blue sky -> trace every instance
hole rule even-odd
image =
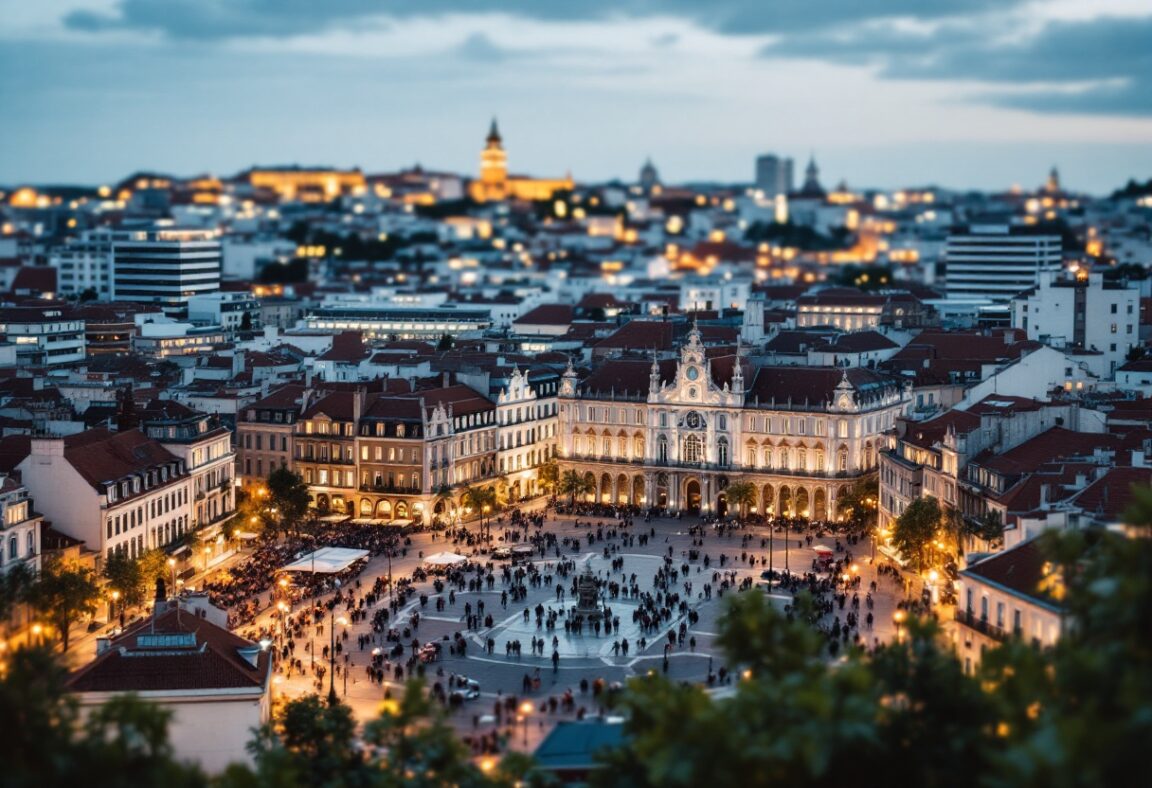
[[[525,0],[0,0],[0,94],[7,118],[0,142],[0,183],[109,182],[136,170],[227,174],[255,163],[319,163],[384,170],[415,164],[472,173],[490,116],[499,115],[513,170],[591,180],[633,176],[650,154],[666,180],[749,180],[755,154],[816,155],[826,182],[879,187],[932,184],[961,188],[1000,188],[1041,183],[1050,164],[1058,164],[1069,187],[1102,193],[1130,177],[1152,177],[1152,4],[1139,0],[588,0],[580,4]]]

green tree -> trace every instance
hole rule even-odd
[[[6,636],[12,619],[21,605],[27,602],[29,598],[29,593],[35,582],[35,574],[25,563],[21,562],[12,566],[4,573],[0,574],[0,637]]]
[[[312,694],[288,701],[278,712],[273,722],[262,727],[249,747],[255,759],[255,771],[258,785],[360,786],[373,784],[366,755],[356,744],[356,722],[349,707],[341,703],[329,704],[317,695]],[[240,775],[234,771],[230,779],[236,780]]]
[[[454,344],[454,341],[452,336],[448,334],[443,334],[439,340],[436,349],[439,351],[446,351],[451,350]]]
[[[936,537],[942,517],[938,502],[934,497],[926,496],[912,502],[896,521],[893,529],[892,542],[899,550],[905,560],[914,560],[918,572],[924,568],[926,549]]]
[[[242,317],[239,329],[243,332],[248,332],[252,330],[253,324],[252,312],[245,312]]]
[[[560,478],[559,466],[555,459],[551,459],[539,466],[537,478],[542,487],[549,493],[555,492]]]
[[[267,480],[268,499],[266,512],[270,519],[267,523],[274,528],[278,527],[286,533],[297,532],[308,514],[310,503],[309,489],[300,475],[285,467],[281,467],[272,471]]]
[[[746,481],[737,481],[729,484],[723,491],[730,506],[734,507],[741,517],[747,516],[749,508],[755,504],[757,499],[757,488],[753,483]]]
[[[861,533],[867,532],[875,523],[879,496],[878,477],[872,476],[856,480],[851,487],[837,498],[837,510],[840,517],[844,519],[848,528],[854,532]]]
[[[75,563],[53,560],[46,563],[39,578],[30,591],[30,600],[33,608],[43,615],[59,634],[64,652],[68,650],[71,628],[81,617],[95,612],[100,590],[94,570]]]
[[[82,722],[75,699],[65,691],[67,671],[47,648],[21,648],[10,654],[0,675],[0,718],[5,721],[5,734],[0,739],[0,758],[4,765],[3,785],[15,788],[74,785],[191,787],[207,785],[206,778],[194,767],[178,762],[168,741],[169,711],[131,696],[121,696],[93,709]]]
[[[314,694],[286,702],[271,724],[263,727],[250,747],[255,757],[255,770],[233,766],[220,781],[221,788],[256,788],[260,786],[355,788],[362,786],[429,788],[483,788],[514,785],[522,781],[531,762],[516,756],[505,758],[498,768],[485,772],[473,764],[465,747],[438,707],[428,700],[424,685],[411,681],[398,701],[386,701],[381,717],[365,724],[361,742],[351,710],[342,703],[331,705]]]
[[[145,601],[146,588],[139,562],[122,553],[117,552],[105,560],[102,574],[109,590],[118,594],[118,603],[126,608],[137,607]]]

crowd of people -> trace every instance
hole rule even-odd
[[[312,536],[260,547],[245,565],[209,588],[214,600],[228,608],[236,623],[249,626],[245,636],[275,642],[286,678],[306,676],[318,692],[328,683],[368,681],[384,695],[409,677],[427,677],[432,696],[453,707],[464,704],[468,679],[444,669],[443,657],[465,658],[477,642],[479,653],[517,663],[529,660],[520,695],[535,697],[542,715],[584,714],[592,704],[576,700],[605,681],[584,679],[578,689],[565,687],[557,674],[564,654],[595,655],[613,660],[655,659],[666,674],[679,654],[697,654],[696,626],[702,605],[726,594],[764,586],[773,593],[794,596],[806,591],[812,601],[803,610],[827,639],[830,657],[849,645],[874,647],[874,600],[881,583],[904,589],[904,577],[893,564],[878,564],[876,578],[865,584],[852,553],[861,539],[852,533],[834,532],[829,523],[792,518],[750,520],[699,519],[686,529],[691,544],[678,555],[672,545],[656,555],[660,565],[642,571],[626,549],[649,546],[660,537],[648,514],[630,507],[577,506],[569,529],[548,528],[551,512],[511,512],[482,530],[457,527],[434,532],[432,539],[466,556],[467,562],[433,575],[420,566],[403,575],[361,578],[362,566],[352,567],[341,577],[302,576],[279,598],[274,579],[283,565],[327,544],[360,548],[375,558],[390,550],[396,559],[412,549],[411,535],[343,523],[318,528]],[[785,572],[778,551],[805,548],[832,535],[834,556]],[[583,555],[589,552],[604,560],[592,575],[599,605],[595,616],[578,607]],[[449,634],[421,639],[421,617],[429,605],[440,620],[458,615],[459,626]],[[477,731],[467,739],[478,753],[500,746],[501,737]],[[714,670],[712,657],[701,679],[711,684],[731,679],[725,664]],[[495,561],[491,549],[496,542],[525,548],[506,561]],[[541,672],[551,662],[552,694],[542,696]],[[496,687],[498,709],[512,696],[513,687]],[[689,660],[675,672],[682,679],[692,678]],[[256,624],[258,613],[271,606],[273,615]],[[786,605],[787,615],[799,615],[801,607]],[[915,610],[924,603],[918,600],[900,603]],[[518,614],[519,624],[505,627]]]

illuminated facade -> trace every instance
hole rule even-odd
[[[339,170],[328,168],[268,168],[250,170],[243,176],[253,188],[273,190],[282,200],[306,202],[326,202],[346,194],[360,194],[366,190],[366,179],[360,170]]]
[[[857,479],[875,473],[881,436],[909,406],[910,398],[904,384],[864,368],[764,367],[754,370],[739,356],[708,357],[695,329],[677,360],[653,361],[623,359],[607,361],[581,383],[571,369],[564,375],[559,394],[561,472],[574,468],[595,487],[587,499],[602,502],[666,507],[671,511],[727,513],[726,486],[735,481],[753,482],[757,490],[755,512],[826,519],[835,517],[837,498]],[[752,376],[746,388],[745,372]]]
[[[510,199],[519,200],[550,200],[557,192],[573,190],[574,182],[570,176],[560,179],[536,179],[520,176],[512,176],[508,174],[507,157],[497,125],[494,118],[486,141],[486,145],[481,154],[481,177],[470,184],[469,193],[472,199],[478,202],[502,201]]]

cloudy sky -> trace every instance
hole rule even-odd
[[[885,187],[930,184],[983,188],[1037,185],[1056,163],[1068,187],[1104,192],[1131,177],[1152,178],[1152,4],[1147,0],[411,0],[0,0],[0,99],[5,121],[0,137],[0,183],[109,182],[137,169],[225,175],[255,163],[358,165],[374,172],[413,164],[473,173],[490,117],[498,115],[513,170],[581,179],[631,178],[648,155],[666,180],[751,180],[754,155],[770,151],[803,159],[814,153],[827,183]]]

